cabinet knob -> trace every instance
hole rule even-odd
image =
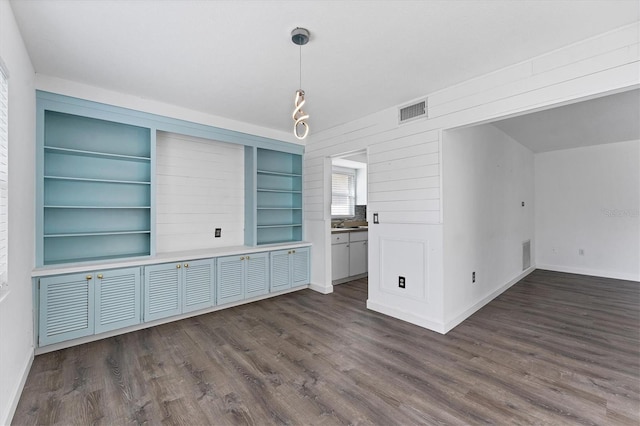
[[[176,266],[177,269],[180,269],[181,267],[180,263],[179,265],[178,263]]]
[[[245,257],[243,256],[241,257],[240,258],[241,261],[245,260]]]
[[[292,250],[292,252],[294,255],[296,251],[294,250]]]
[[[97,278],[99,279],[103,279],[103,274],[97,274]]]
[[[292,254],[292,251],[290,250],[289,249],[288,254]]]
[[[86,275],[86,280],[91,280],[93,278],[92,275]]]
[[[251,258],[248,256],[246,256],[246,260],[249,260]]]
[[[187,264],[186,262],[184,265],[185,268],[188,268],[189,266],[188,262]]]

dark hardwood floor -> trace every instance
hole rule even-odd
[[[36,357],[13,421],[15,425],[38,424],[182,424],[186,425],[267,424],[318,425],[351,424],[400,425],[425,424],[559,424],[638,425],[640,421],[640,287],[638,283],[542,271],[535,271],[445,336],[366,310],[366,280],[336,286],[334,294],[323,295],[307,290],[42,355]]]

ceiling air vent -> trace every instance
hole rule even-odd
[[[399,108],[399,123],[404,123],[418,119],[427,117],[427,101],[426,99],[417,103],[403,107]]]

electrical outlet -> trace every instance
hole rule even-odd
[[[398,282],[399,288],[405,288],[406,284],[406,282],[405,277],[401,276],[399,276],[399,278]]]
[[[472,283],[475,283],[476,281],[476,272],[474,272],[476,271],[472,272]]]
[[[378,224],[379,223],[378,214],[379,213],[373,213],[373,222],[374,224]]]
[[[217,238],[221,237],[221,228],[215,228],[215,238]]]

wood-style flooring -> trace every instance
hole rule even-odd
[[[15,425],[42,424],[96,424],[267,425],[274,424],[313,425],[367,424],[384,425],[442,424],[555,425],[567,424],[638,425],[640,421],[640,287],[638,283],[537,270],[444,336],[366,309],[366,279],[336,286],[334,294],[324,295],[307,290],[78,346],[36,357],[13,421]]]

